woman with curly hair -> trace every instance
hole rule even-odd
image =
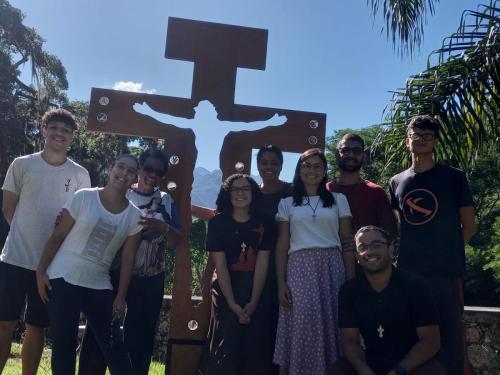
[[[206,249],[211,253],[216,267],[216,276],[212,285],[212,320],[209,338],[209,355],[204,370],[205,374],[229,375],[240,374],[266,374],[268,366],[266,359],[265,346],[259,344],[265,336],[266,325],[260,300],[267,273],[270,251],[274,246],[270,233],[272,232],[272,222],[265,216],[256,211],[261,193],[257,184],[249,175],[235,174],[226,179],[223,183],[216,202],[217,214],[209,221],[206,245]]]

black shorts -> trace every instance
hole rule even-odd
[[[47,310],[38,293],[36,279],[36,271],[30,270],[3,262],[0,262],[0,321],[16,321],[20,319],[24,306],[26,305],[24,316],[25,323],[41,328],[45,328],[49,326],[49,320]]]

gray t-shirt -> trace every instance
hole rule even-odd
[[[0,257],[3,262],[28,269],[36,270],[44,247],[53,231],[56,218],[66,201],[79,189],[90,187],[90,178],[86,169],[69,159],[63,164],[59,166],[49,165],[42,157],[40,152],[28,155],[16,158],[10,166],[7,172],[2,189],[17,194],[19,198],[6,241]]]

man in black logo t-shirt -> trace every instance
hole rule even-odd
[[[476,231],[472,198],[464,172],[458,169],[437,164],[433,157],[433,151],[439,140],[439,125],[436,120],[429,116],[416,116],[409,123],[405,142],[412,155],[412,164],[410,168],[394,176],[390,181],[391,206],[397,211],[401,227],[398,267],[407,270],[412,271],[426,278],[433,290],[439,311],[443,354],[448,360],[450,374],[462,374],[464,363],[464,349],[462,325],[461,320],[463,309],[462,279],[465,268],[465,257],[464,246]]]

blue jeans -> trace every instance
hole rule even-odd
[[[113,294],[112,290],[97,290],[69,284],[61,278],[51,280],[52,289],[49,293],[49,303],[47,304],[51,326],[50,330],[52,339],[52,375],[66,375],[75,374],[76,351],[79,320],[81,311],[85,314],[88,323],[105,358],[112,375],[128,375],[132,374],[131,366],[129,357],[124,346],[116,348],[110,348],[110,332],[112,317]]]

